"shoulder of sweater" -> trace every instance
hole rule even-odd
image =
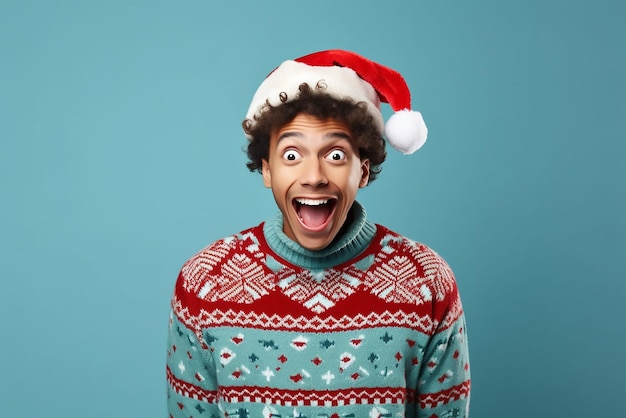
[[[376,224],[377,230],[377,237],[379,240],[381,245],[389,245],[400,251],[409,251],[413,253],[427,253],[445,263],[445,260],[435,251],[427,245],[407,237],[380,224]]]
[[[388,255],[385,259],[388,263],[395,256],[397,261],[405,259],[414,265],[419,267],[422,273],[424,279],[433,284],[442,285],[451,291],[456,292],[456,279],[453,271],[445,259],[430,247],[420,242],[415,241],[385,227],[377,224],[377,235],[375,239],[379,240],[380,249],[375,250]]]
[[[181,271],[183,274],[200,269],[209,269],[212,264],[234,251],[241,250],[248,252],[254,251],[258,249],[259,241],[263,235],[263,222],[261,224],[245,229],[235,234],[214,241],[203,248],[186,261],[183,265]]]

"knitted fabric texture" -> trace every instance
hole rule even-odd
[[[167,356],[168,406],[170,417],[279,417],[283,418],[346,417],[417,417],[440,418],[467,417],[470,387],[469,364],[464,316],[453,273],[445,261],[429,248],[366,220],[365,211],[355,202],[350,226],[339,239],[321,253],[308,251],[284,236],[280,217],[211,244],[185,263],[179,275],[172,300]]]

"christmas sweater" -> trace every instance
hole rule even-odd
[[[465,320],[453,273],[445,261],[428,247],[410,240],[384,227],[369,222],[361,206],[355,202],[349,227],[328,247],[320,251],[308,251],[282,233],[282,217],[276,218],[209,245],[184,264],[175,285],[169,328],[166,374],[169,416],[173,418],[206,417],[269,418],[410,417],[439,418],[468,417],[470,378]]]

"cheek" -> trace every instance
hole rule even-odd
[[[352,198],[356,195],[357,191],[360,187],[361,181],[361,170],[350,169],[349,171],[344,171],[342,175],[337,177],[335,183],[336,186],[341,189],[343,194],[347,197]]]
[[[289,188],[290,183],[289,174],[278,169],[272,171],[271,182],[271,186],[273,191],[275,195],[285,194]]]
[[[276,205],[281,212],[285,213],[286,210],[289,204],[288,204],[286,196],[286,191],[278,187],[272,187],[271,189],[272,195]]]
[[[354,187],[359,188],[360,188],[362,183],[364,174],[363,167],[359,165],[358,165],[353,168],[353,169],[351,173],[351,183]]]

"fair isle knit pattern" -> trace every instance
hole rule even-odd
[[[168,406],[170,417],[304,418],[385,417],[464,418],[468,415],[470,381],[465,322],[454,276],[445,261],[429,248],[366,220],[365,211],[356,202],[351,212],[354,219],[338,240],[321,252],[308,251],[286,237],[282,231],[282,219],[278,218],[213,243],[185,263],[177,281],[172,302],[167,362]]]

